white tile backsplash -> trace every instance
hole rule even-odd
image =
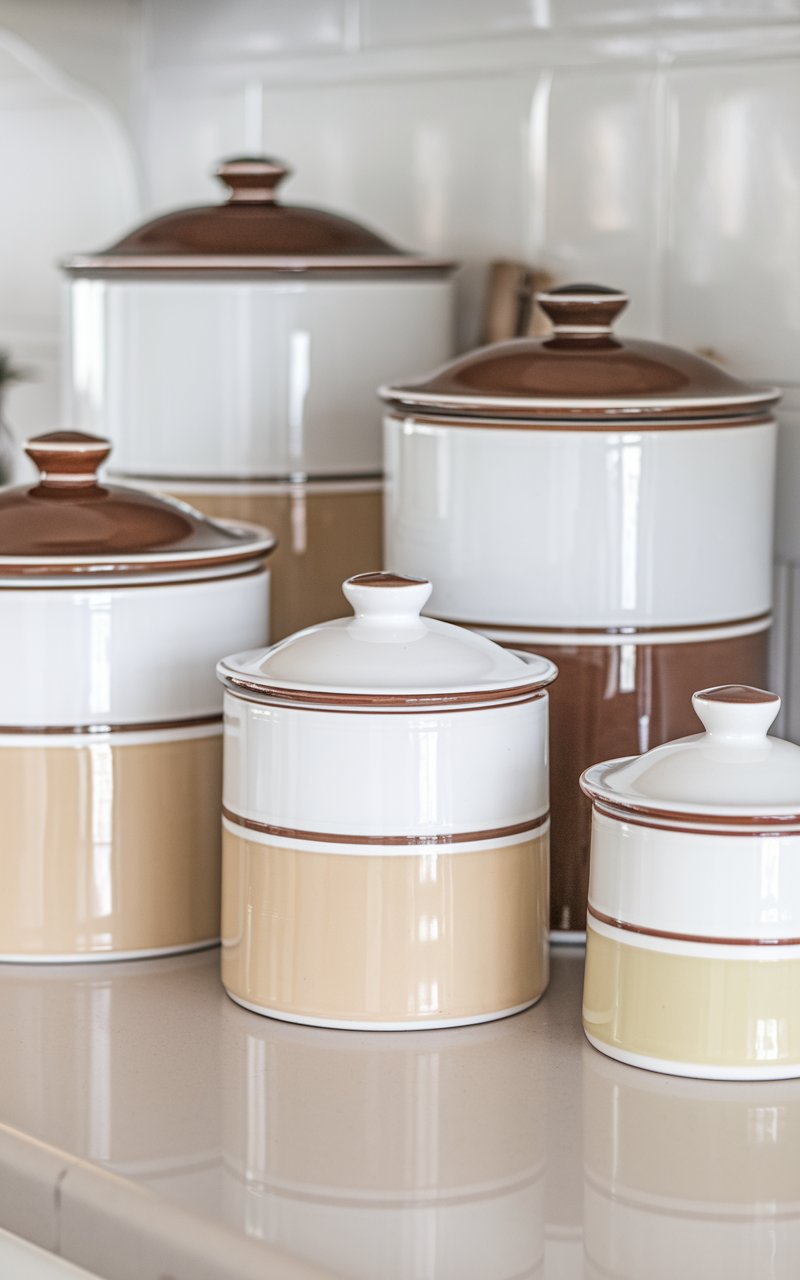
[[[348,0],[256,0],[190,0],[145,0],[149,55],[153,66],[184,66],[234,61],[245,62],[278,55],[339,50],[344,46],[348,28]]]
[[[800,64],[793,60],[676,70],[670,77],[668,112],[669,148],[666,198],[669,203],[666,272],[665,335],[692,347],[712,347],[728,367],[761,379],[796,381],[800,341]]]
[[[657,336],[659,328],[660,158],[660,72],[655,71],[564,69],[555,71],[550,89],[545,164],[540,167],[540,180],[545,190],[533,191],[531,200],[544,206],[543,227],[537,258],[559,281],[589,281],[627,289],[632,301],[619,323],[619,330]]]
[[[434,41],[461,40],[482,40],[495,35],[546,27],[550,24],[551,0],[494,0],[489,4],[484,0],[409,0],[398,3],[388,3],[384,0],[361,0],[361,34],[364,45],[417,45]]]

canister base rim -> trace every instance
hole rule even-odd
[[[510,1017],[535,1005],[544,996],[544,990],[531,1000],[500,1011],[462,1018],[446,1019],[423,1019],[399,1022],[381,1021],[357,1021],[316,1018],[311,1016],[291,1014],[281,1010],[276,1010],[249,1002],[231,992],[226,986],[226,993],[235,1003],[254,1013],[286,1022],[329,1029],[362,1031],[382,1031],[431,1030],[478,1024]]]
[[[219,936],[211,939],[169,947],[145,949],[83,953],[43,953],[39,954],[19,953],[0,953],[0,964],[36,965],[106,963],[154,958],[198,951],[219,945]]]
[[[800,1078],[800,1063],[769,1066],[716,1066],[712,1064],[697,1064],[661,1059],[609,1046],[590,1034],[584,1026],[584,1033],[592,1047],[607,1056],[628,1065],[658,1073],[701,1079],[737,1081],[758,1081]]]

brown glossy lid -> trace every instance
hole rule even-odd
[[[756,414],[779,398],[776,389],[751,387],[700,356],[666,344],[620,337],[613,332],[613,323],[627,304],[627,295],[621,291],[589,284],[568,286],[539,293],[537,301],[552,323],[552,334],[542,339],[518,339],[483,347],[449,363],[422,380],[381,388],[382,398],[399,409],[426,409],[436,415],[475,416],[491,418],[605,420],[724,417]]]
[[[255,526],[212,521],[186,504],[127,486],[101,483],[95,473],[112,450],[107,440],[77,432],[54,432],[28,441],[24,447],[41,473],[37,484],[0,491],[0,576],[85,573],[95,580],[101,574],[204,570],[265,557],[277,543],[269,531]]]
[[[291,171],[280,161],[266,158],[242,158],[225,161],[214,171],[229,190],[227,203],[178,210],[146,223],[109,248],[96,254],[75,256],[64,263],[64,269],[72,274],[116,272],[269,272],[417,271],[442,273],[452,269],[453,263],[408,254],[357,222],[321,209],[282,204],[277,198],[277,189]]]

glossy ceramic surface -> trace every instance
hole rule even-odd
[[[255,1012],[312,1025],[353,1029],[455,1026],[503,1017],[527,1007],[542,995],[548,979],[547,931],[549,846],[546,820],[524,835],[425,849],[404,844],[337,845],[330,841],[298,841],[252,831],[226,819],[223,840],[222,982],[236,1001]]]
[[[315,1025],[392,1027],[445,1026],[503,1016],[535,1001],[546,986],[548,871],[547,686],[557,674],[553,665],[531,655],[514,655],[477,636],[419,616],[431,590],[428,582],[375,573],[349,579],[344,588],[356,616],[311,628],[266,651],[236,655],[218,664],[225,695],[223,895],[223,982],[234,999],[259,1012]]]
[[[97,472],[112,450],[107,439],[78,432],[53,432],[27,441],[25,450],[40,472],[37,484],[4,489],[0,497],[0,577],[74,575],[84,568],[94,576],[182,570],[213,571],[222,566],[243,569],[259,563],[275,548],[275,538],[263,528],[214,522],[186,505],[138,489],[101,482]]]
[[[341,581],[350,574],[363,572],[382,562],[382,483],[381,479],[337,482],[278,484],[203,484],[170,485],[172,493],[214,518],[224,515],[235,521],[254,522],[268,527],[278,538],[278,547],[270,560],[270,640],[274,642],[315,623],[340,616],[342,604]]]
[[[800,881],[797,874],[800,831],[796,784],[800,747],[766,737],[781,703],[777,696],[759,689],[724,686],[697,692],[692,701],[706,732],[658,747],[640,757],[596,766],[586,771],[580,781],[594,805],[583,1026],[591,1042],[610,1055],[653,1070],[724,1079],[765,1079],[800,1075],[800,1027],[794,994],[800,971]]]
[[[108,433],[115,446],[113,466],[119,475],[165,480],[273,479],[376,476],[382,472],[380,416],[374,388],[396,368],[416,369],[452,351],[452,298],[449,280],[410,277],[396,280],[374,279],[152,280],[77,279],[70,288],[68,409],[72,420],[84,430]]]
[[[0,735],[0,792],[4,817],[0,854],[0,873],[5,887],[0,908],[0,960],[48,962],[123,958],[193,949],[214,943],[219,935],[219,846],[218,823],[221,727],[217,724],[202,728],[131,733]]]
[[[386,472],[385,561],[400,572],[429,576],[435,585],[430,608],[436,616],[477,625],[547,627],[562,631],[695,626],[749,619],[770,610],[776,425],[700,426],[647,430],[628,425],[590,430],[564,420],[534,429],[453,421],[409,415],[390,414],[385,421]]]
[[[544,339],[519,339],[487,346],[457,359],[423,380],[382,388],[383,399],[403,412],[429,411],[443,413],[547,420],[563,414],[574,419],[632,420],[748,416],[777,401],[779,393],[773,388],[757,389],[743,383],[704,358],[672,346],[615,336],[612,326],[629,301],[625,292],[600,286],[576,284],[537,293],[537,302],[551,323],[553,332]]]
[[[208,273],[237,271],[249,273],[260,271],[281,272],[384,271],[403,274],[409,271],[440,276],[451,270],[454,263],[405,253],[362,224],[326,210],[285,204],[278,200],[278,189],[292,172],[281,160],[261,156],[232,158],[221,163],[214,174],[228,190],[225,204],[184,209],[162,215],[137,228],[103,252],[70,258],[63,266],[72,275],[191,271]]]
[[[591,802],[578,791],[579,774],[600,759],[612,758],[692,733],[698,726],[691,704],[692,692],[725,674],[730,678],[759,685],[766,681],[768,618],[745,626],[623,636],[611,634],[565,636],[560,644],[545,632],[485,630],[494,638],[517,648],[528,647],[557,664],[560,675],[551,689],[551,928],[572,935],[585,928],[592,823]]]
[[[219,678],[233,692],[243,689],[278,701],[377,708],[456,704],[499,703],[540,693],[558,675],[554,665],[531,654],[514,654],[480,635],[421,615],[431,596],[430,581],[381,571],[347,578],[341,589],[354,614],[309,628],[262,652],[237,654],[218,663]]]

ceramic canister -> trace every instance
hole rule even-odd
[[[583,1018],[587,1038],[601,1051],[624,1062],[672,1074],[725,1079],[766,1079],[800,1075],[800,747],[766,735],[781,705],[777,695],[746,687],[722,686],[694,694],[693,703],[706,732],[653,749],[642,756],[599,764],[584,773],[581,784],[594,805]]]
[[[237,654],[217,667],[225,689],[222,977],[230,996],[250,1009],[289,1020],[348,1028],[446,1026],[504,1016],[530,1005],[543,993],[547,980],[548,816],[548,685],[557,675],[553,664],[536,656],[511,654],[482,637],[419,616],[432,587],[425,581],[377,573],[354,577],[343,588],[356,616],[309,628],[269,650]]]
[[[617,337],[611,326],[626,303],[625,294],[594,286],[572,286],[538,296],[554,327],[551,337],[495,344],[445,366],[426,380],[386,387],[386,556],[400,572],[430,576],[435,585],[430,611],[439,617],[472,625],[504,644],[531,649],[556,661],[561,674],[553,694],[552,769],[552,928],[566,935],[584,929],[591,814],[577,787],[581,771],[599,759],[637,753],[691,730],[691,691],[720,679],[764,685],[771,596],[775,427],[770,411],[777,393],[747,386],[698,356],[660,344]]]
[[[69,278],[69,344],[68,405],[72,420],[85,430],[107,433],[115,444],[114,472],[173,492],[210,515],[257,521],[276,531],[281,544],[272,569],[272,639],[280,639],[300,627],[339,614],[341,579],[381,562],[382,450],[375,387],[399,368],[423,368],[452,355],[452,263],[401,251],[362,225],[327,211],[280,203],[275,192],[290,171],[276,160],[240,159],[222,164],[216,173],[230,191],[227,203],[177,211],[147,223],[104,252],[73,257],[64,265]]]
[[[0,856],[0,960],[95,960],[161,954],[207,945],[219,936],[219,801],[221,782],[221,704],[214,663],[232,644],[264,641],[268,623],[268,570],[264,562],[275,544],[271,533],[254,526],[214,523],[187,506],[97,479],[96,471],[109,453],[109,442],[79,433],[59,432],[37,438],[26,446],[41,475],[38,484],[4,491],[0,497]]]

